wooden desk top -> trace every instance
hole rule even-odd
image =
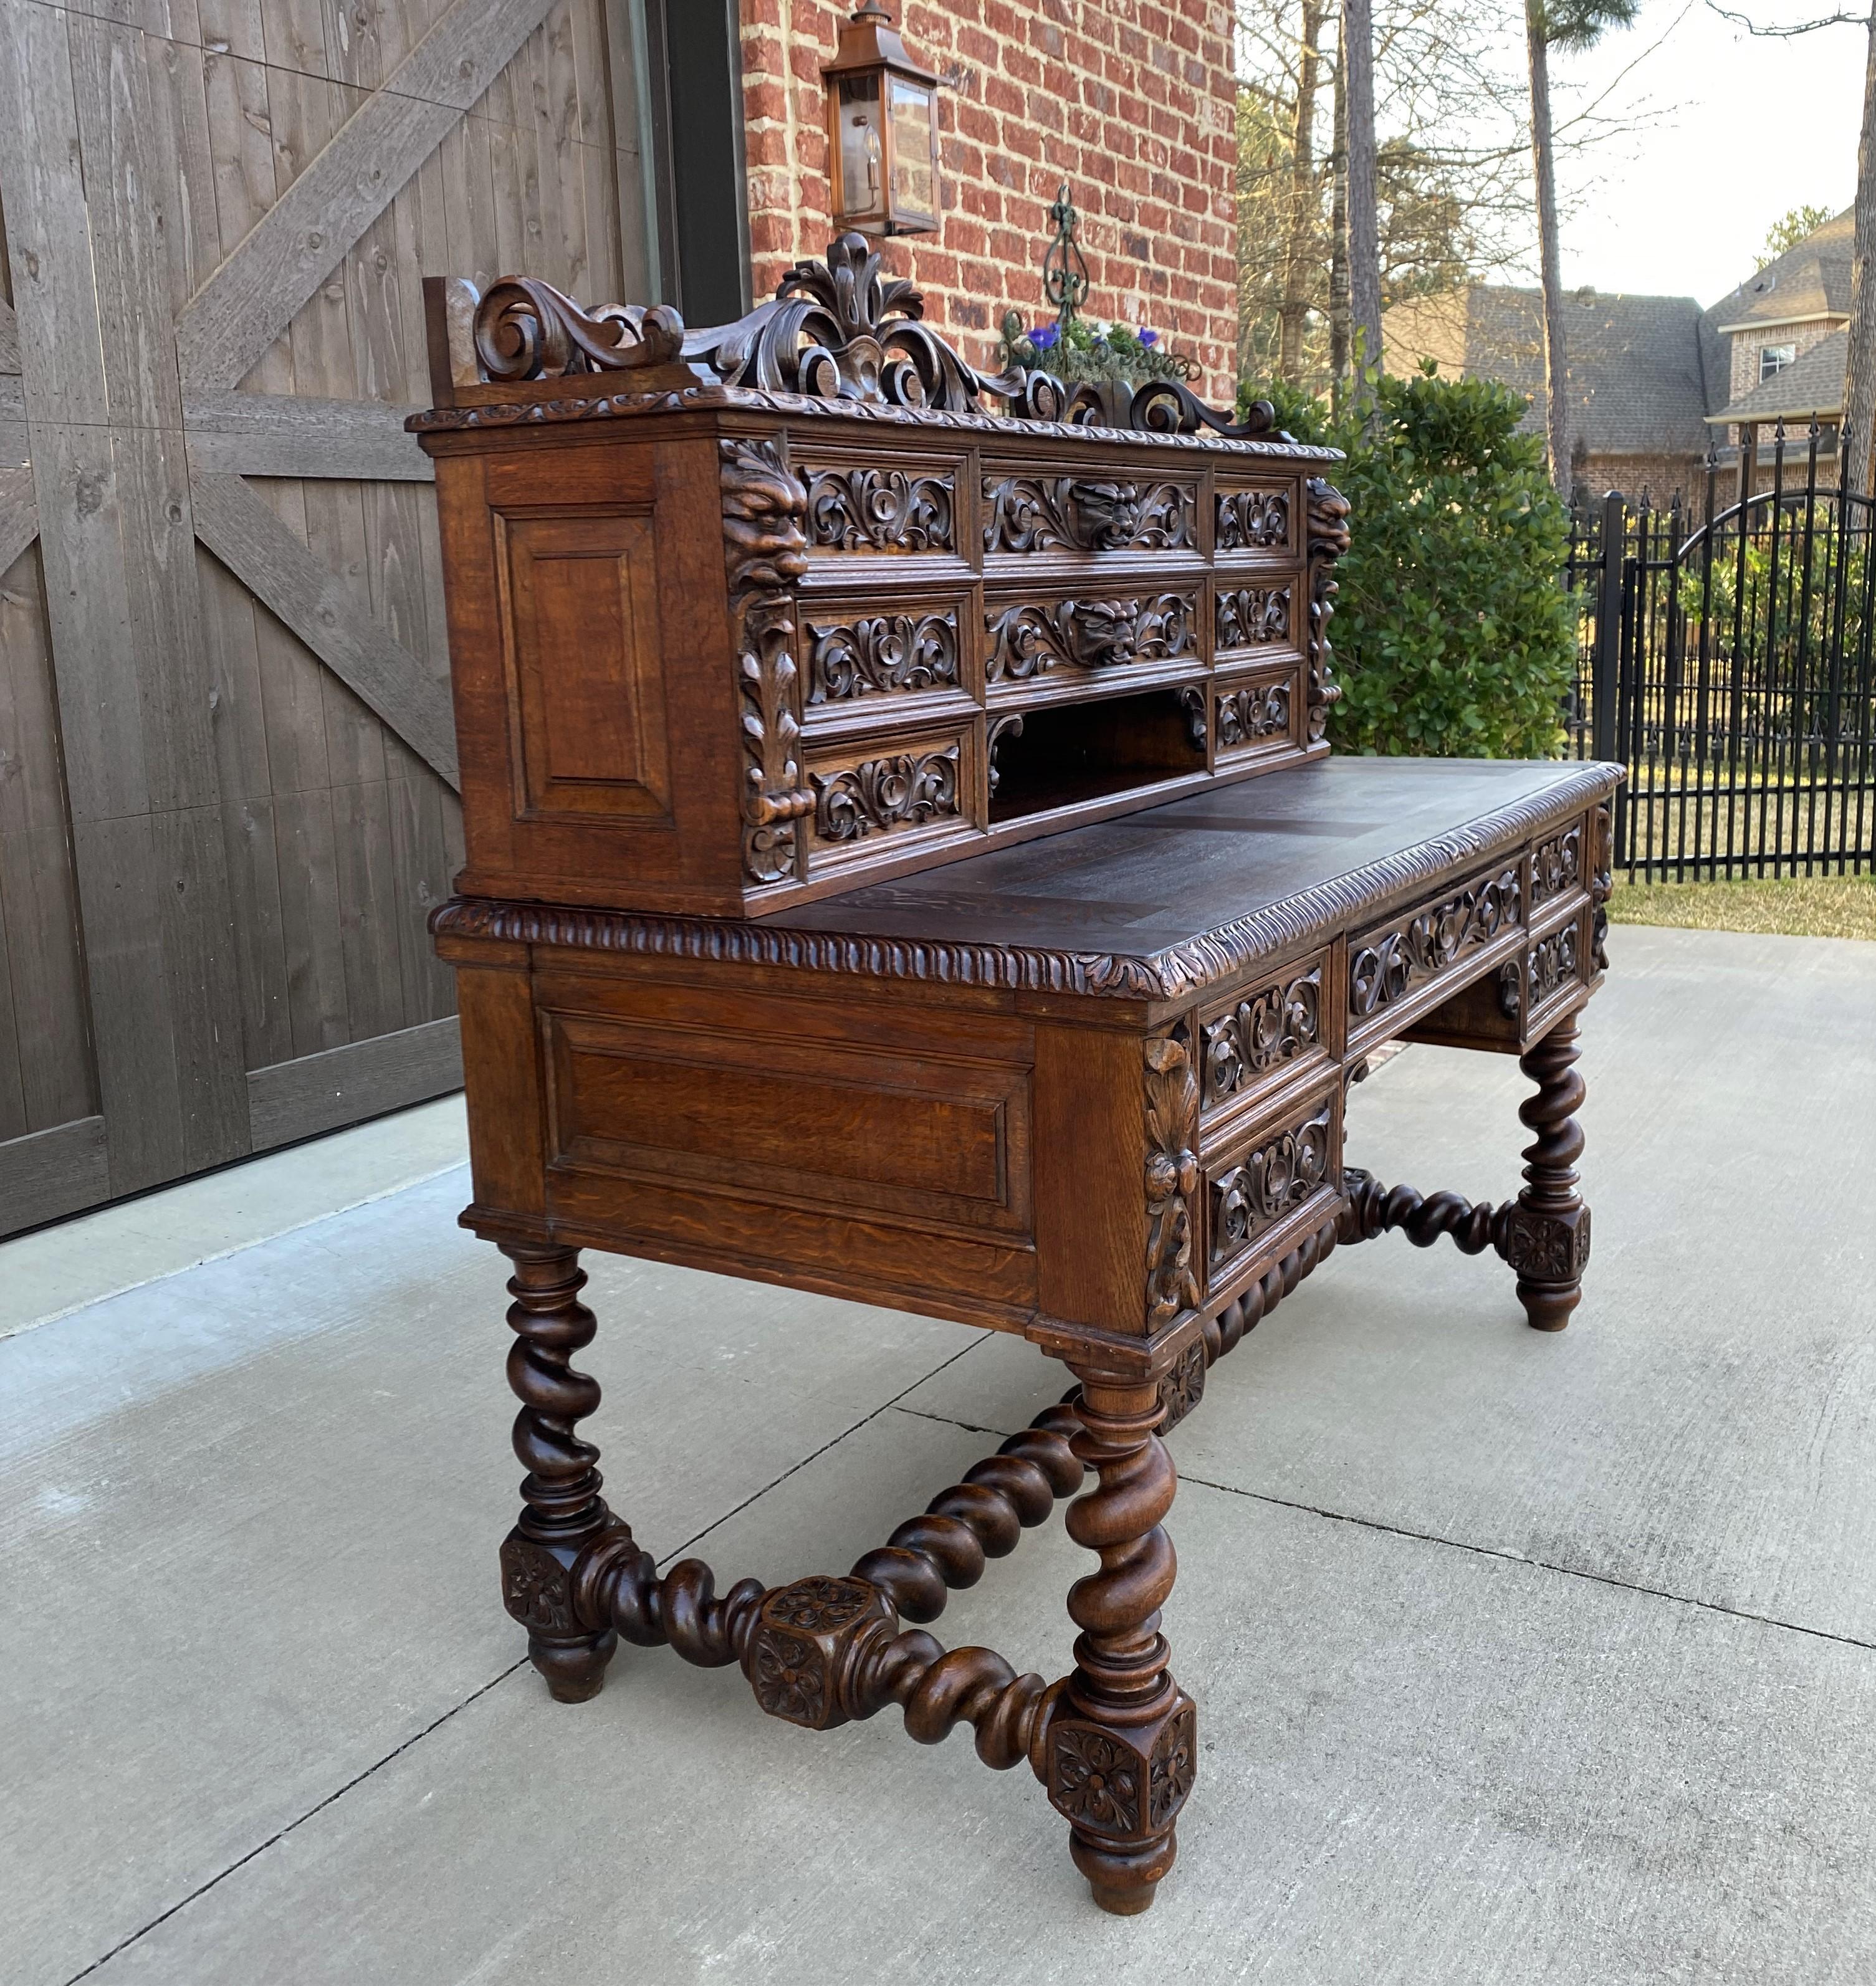
[[[1571,816],[1614,789],[1620,769],[1594,762],[1383,759],[1336,756],[957,863],[918,877],[874,885],[767,919],[761,928],[989,952],[999,950],[1133,964],[1138,970],[1094,975],[1072,990],[1154,996],[1184,991],[1304,941],[1359,911],[1381,911],[1422,885],[1447,879],[1538,829]]]

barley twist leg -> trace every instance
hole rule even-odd
[[[520,1487],[524,1507],[500,1552],[504,1599],[507,1611],[528,1629],[530,1657],[557,1700],[579,1702],[598,1693],[618,1640],[610,1627],[592,1628],[580,1619],[571,1590],[571,1570],[584,1548],[605,1534],[614,1522],[601,1497],[598,1449],[575,1436],[575,1423],[594,1412],[601,1397],[597,1382],[572,1368],[569,1359],[594,1337],[596,1320],[578,1298],[587,1280],[573,1249],[514,1244],[502,1247],[514,1267],[507,1321],[516,1335],[507,1361],[508,1383],[522,1404],[512,1430],[514,1452],[527,1471]]]
[[[1164,1411],[1157,1383],[1073,1365],[1081,1385],[1074,1452],[1096,1473],[1096,1485],[1069,1507],[1066,1526],[1076,1541],[1099,1554],[1100,1570],[1078,1581],[1069,1594],[1068,1611],[1082,1631],[1074,1647],[1076,1667],[1046,1728],[1044,1777],[1052,1803],[1071,1822],[1071,1853],[1100,1907],[1120,1915],[1146,1910],[1176,1854],[1174,1821],[1191,1787],[1196,1753],[1194,1706],[1170,1675],[1160,1611],[1175,1581],[1176,1556],[1161,1523],[1174,1500],[1176,1473],[1156,1431]]]

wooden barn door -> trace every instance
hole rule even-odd
[[[400,423],[429,395],[419,287],[424,273],[534,273],[585,299],[649,295],[638,0],[123,0],[87,13],[29,0],[0,0],[0,198],[6,250],[0,312],[0,1234],[439,1092],[460,1080],[451,977],[431,956],[424,924],[460,860],[446,654],[429,465]]]

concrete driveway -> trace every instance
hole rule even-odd
[[[1177,1672],[1200,1703],[1202,1762],[1174,1873],[1143,1919],[1098,1915],[1034,1780],[985,1771],[963,1734],[925,1751],[889,1715],[818,1739],[763,1718],[740,1678],[627,1649],[596,1702],[552,1704],[497,1604],[493,1552],[514,1508],[500,1257],[458,1231],[460,1117],[446,1105],[0,1249],[0,1301],[13,1321],[83,1304],[0,1342],[0,1980],[364,1986],[484,1982],[1209,1981],[1344,1982],[1858,1982],[1876,1970],[1876,945],[1624,928],[1585,1035],[1596,1255],[1575,1322],[1556,1339],[1524,1328],[1502,1266],[1391,1237],[1339,1254],[1214,1375],[1204,1407],[1175,1436],[1180,1582],[1167,1614]],[[592,1261],[608,1494],[661,1558],[700,1550],[727,1577],[840,1570],[1063,1387],[1062,1375],[1020,1342],[685,1271]],[[1511,1062],[1416,1048],[1356,1093],[1349,1154],[1383,1178],[1497,1197],[1515,1183],[1521,1081]],[[1063,1593],[1087,1562],[1053,1523],[951,1604],[939,1631],[1053,1675],[1069,1660]],[[278,1233],[368,1190],[384,1197]]]

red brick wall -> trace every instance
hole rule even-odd
[[[973,362],[989,363],[1002,311],[1014,307],[1031,323],[1045,316],[1039,267],[1051,232],[1046,214],[1062,177],[1070,180],[1090,275],[1090,315],[1157,328],[1205,369],[1199,390],[1228,399],[1235,328],[1234,87],[1231,69],[1231,0],[908,0],[897,16],[910,52],[946,79],[940,96],[945,214],[941,234],[885,243],[887,268],[912,277],[926,294],[928,319],[951,334]],[[834,54],[838,24],[857,0],[740,0],[755,295],[766,296],[791,261],[823,253],[830,231],[821,63]]]

